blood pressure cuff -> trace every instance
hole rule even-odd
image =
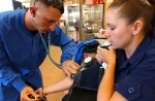
[[[67,95],[63,97],[62,101],[96,101],[97,97],[97,92],[99,85],[101,79],[104,71],[101,67],[101,64],[95,59],[94,58],[91,62],[91,65],[84,66],[85,69],[81,71],[80,71],[74,76],[70,78],[74,79],[74,82],[72,86]],[[82,41],[78,43],[75,49],[75,53],[74,58],[73,60],[80,65],[83,59],[83,56],[84,52],[96,52],[97,48],[97,46],[100,44],[94,39],[87,39],[89,40]]]
[[[99,44],[99,42],[94,39],[90,38],[92,39],[86,39],[88,40],[78,42],[75,48],[74,58],[73,59],[76,63],[81,64],[81,63],[83,59],[83,55],[85,51],[90,52],[96,52],[97,48],[97,47]]]
[[[101,66],[95,58],[94,61],[89,67],[89,68],[86,69],[77,73],[74,78],[74,82],[70,90],[69,89],[69,93],[63,97],[62,101],[96,101],[97,97],[97,92],[100,82],[101,79],[104,71],[101,67],[100,69]]]
[[[122,95],[129,101],[155,101],[155,92],[154,88],[151,88],[151,86],[145,82],[142,82],[138,80],[134,77],[130,75],[127,76],[118,83],[116,87],[116,90]]]
[[[100,83],[100,81],[102,77],[104,71],[103,68],[100,68],[101,66],[100,62],[99,64],[98,61],[95,59],[94,59],[92,64],[86,69],[79,72],[74,79],[74,86],[81,87],[87,89],[93,90],[97,90]]]

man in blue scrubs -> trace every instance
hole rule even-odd
[[[75,42],[69,37],[61,30],[57,24],[60,18],[64,11],[63,2],[60,0],[32,0],[30,8],[26,10],[9,11],[0,13],[0,101],[28,101],[31,99],[27,96],[30,94],[34,96],[38,95],[33,91],[43,86],[42,82],[42,78],[40,72],[39,67],[45,58],[47,54],[48,47],[48,43],[53,44],[57,46],[60,46],[62,50],[62,54],[61,59],[62,69],[68,77],[71,73],[75,73],[79,68],[79,66],[71,60],[74,50]]]

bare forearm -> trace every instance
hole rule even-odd
[[[111,65],[110,63],[105,71],[104,75],[102,79],[99,87],[97,101],[109,101],[114,92],[114,82],[115,68],[114,69],[115,63],[111,63]]]
[[[71,85],[72,87],[73,81],[71,78],[67,77],[61,81],[58,82],[50,86],[44,88],[43,91],[44,94],[48,94],[55,93],[63,91],[70,89]]]

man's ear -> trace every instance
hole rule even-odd
[[[134,22],[133,27],[133,35],[136,35],[142,31],[144,25],[142,21],[143,20],[136,20],[138,21]]]
[[[36,11],[36,7],[34,6],[32,6],[28,9],[30,9],[31,16],[34,17],[35,17]]]

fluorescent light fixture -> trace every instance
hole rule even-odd
[[[13,1],[11,0],[0,0],[0,12],[11,10],[15,9],[13,7]]]
[[[31,1],[29,0],[14,0],[17,1],[24,3],[29,3]]]

